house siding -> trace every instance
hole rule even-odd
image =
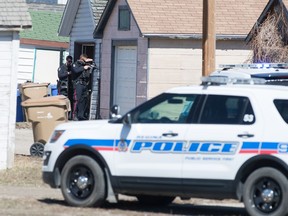
[[[31,45],[29,45],[21,44],[20,47],[19,51],[18,68],[18,77],[17,82],[19,83],[23,83],[27,81],[32,81],[33,77],[34,60],[35,52],[35,47]]]
[[[0,57],[1,61],[0,68],[1,72],[0,77],[0,111],[2,114],[0,117],[0,169],[3,169],[12,167],[14,159],[15,139],[15,133],[16,105],[16,92],[17,84],[16,86],[17,76],[17,61],[13,60],[18,58],[19,38],[18,32],[0,32]]]
[[[250,59],[253,53],[250,47],[250,46],[247,45],[245,41],[218,41],[216,45],[216,65],[223,64],[235,64],[240,63],[238,64],[245,63],[250,63],[246,61]]]
[[[103,33],[102,43],[101,70],[101,91],[100,112],[102,118],[109,118],[109,110],[111,105],[111,94],[110,90],[112,69],[111,65],[113,65],[112,58],[112,45],[113,41],[119,41],[123,40],[128,41],[137,41],[137,57],[136,92],[136,105],[140,104],[147,99],[147,87],[146,89],[147,81],[147,54],[148,40],[145,38],[139,37],[140,33],[136,23],[131,15],[131,24],[130,31],[118,31],[118,6],[122,5],[126,5],[126,0],[118,0],[113,9]]]
[[[202,40],[188,40],[166,39],[150,39],[149,44],[149,65],[148,72],[149,70],[148,81],[148,99],[155,96],[168,89],[177,86],[196,84],[200,84],[200,79],[202,75]],[[245,45],[244,41],[238,41],[217,41],[216,46],[216,65],[223,64],[231,64],[244,63],[249,57],[251,50]]]
[[[89,41],[94,43],[96,42],[94,38],[93,37],[93,33],[95,26],[93,19],[95,19],[93,17],[89,0],[81,0],[77,14],[71,31],[70,38],[70,50],[69,48],[70,55],[74,56],[74,46],[75,42],[89,42]]]

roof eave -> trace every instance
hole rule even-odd
[[[198,40],[202,39],[202,34],[164,34],[158,33],[160,34],[154,33],[146,33],[141,35],[144,37],[149,38],[161,38],[178,39],[198,39]],[[226,34],[228,35],[221,34],[217,34],[216,37],[217,40],[244,40],[246,37],[246,35],[240,35]]]
[[[58,36],[62,36],[66,37],[70,36],[70,32],[71,32],[74,21],[79,7],[80,3],[81,0],[68,0],[68,2],[67,2],[62,16],[58,31]]]
[[[21,44],[32,45],[39,47],[50,47],[64,49],[68,49],[69,47],[69,43],[67,42],[56,41],[42,40],[33,39],[25,38],[20,38],[20,42]]]
[[[25,29],[29,29],[32,28],[32,25],[18,26],[10,26],[0,25],[0,31],[17,31],[19,32]]]

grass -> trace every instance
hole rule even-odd
[[[43,186],[44,184],[42,180],[42,169],[41,171],[42,163],[42,158],[36,157],[27,156],[19,155],[15,155],[14,166],[10,169],[4,170],[0,170],[0,185],[4,185],[25,186]]]

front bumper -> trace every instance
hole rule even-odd
[[[59,188],[60,186],[60,173],[58,169],[57,169],[53,172],[47,172],[43,171],[42,174],[42,178],[44,182],[44,183],[48,184],[51,188]]]

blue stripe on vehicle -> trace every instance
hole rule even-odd
[[[114,140],[110,140],[90,139],[69,139],[63,146],[70,147],[77,144],[81,144],[89,146],[100,147],[98,146],[105,147],[113,147],[114,145]]]
[[[263,150],[265,149],[270,150],[277,150],[278,148],[279,142],[262,142],[261,145],[261,149]]]
[[[258,149],[260,145],[260,142],[243,142],[242,148],[240,149],[245,150]]]
[[[89,146],[98,147],[113,147],[115,141],[116,145],[121,141],[119,140],[115,140],[97,139],[69,139],[63,146],[70,147],[74,145],[81,144]],[[126,143],[128,147],[129,145],[131,140],[124,140]]]

